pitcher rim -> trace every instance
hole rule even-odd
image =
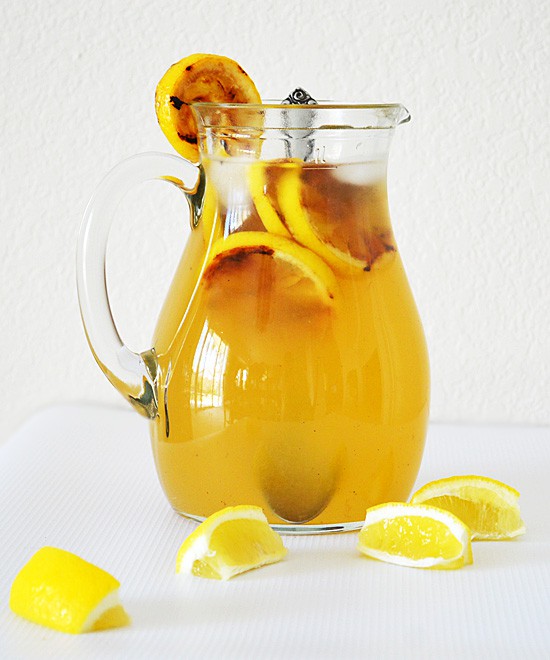
[[[403,104],[395,102],[381,103],[356,103],[322,100],[315,104],[286,104],[276,100],[267,99],[263,103],[237,103],[233,102],[219,103],[208,101],[196,101],[189,104],[191,108],[196,110],[200,116],[201,110],[238,110],[263,112],[267,110],[292,112],[298,110],[313,112],[322,111],[349,111],[356,115],[360,112],[372,112],[381,111],[386,114],[385,118],[389,123],[384,127],[393,127],[409,122],[411,118],[411,114]]]

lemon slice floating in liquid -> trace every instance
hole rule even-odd
[[[284,217],[278,201],[277,189],[281,177],[286,167],[292,167],[293,160],[283,161],[255,161],[248,168],[248,180],[251,197],[257,212],[265,228],[269,233],[290,237],[291,234],[285,224]]]
[[[394,258],[395,248],[387,211],[385,190],[381,188],[381,182],[367,185],[353,185],[339,180],[335,174],[335,168],[360,167],[361,164],[327,166],[314,163],[293,163],[282,168],[277,187],[279,204],[286,227],[298,242],[315,252],[337,271],[346,272],[370,271]]]
[[[10,606],[13,612],[35,623],[63,632],[76,634],[128,625],[130,620],[119,601],[118,594],[119,582],[107,572],[71,553],[61,549],[52,547],[42,547],[20,571],[13,582],[10,594]]]
[[[387,562],[411,567],[437,569],[456,569],[472,562],[470,531],[462,521],[451,513],[428,505],[397,503],[388,503],[368,508],[364,525],[359,534],[358,548],[360,552],[372,558]]]
[[[447,510],[459,517],[471,530],[473,540],[501,540],[513,538],[525,533],[525,527],[521,518],[518,500],[519,492],[513,488],[499,481],[484,476],[467,475],[440,479],[427,484],[412,495],[411,502],[416,504],[425,503]]]
[[[188,56],[171,66],[158,83],[155,96],[155,106],[158,122],[165,135],[179,154],[194,162],[198,161],[198,147],[197,126],[190,105],[195,102],[230,103],[261,103],[261,98],[253,82],[239,64],[230,58],[216,55],[199,53]]]
[[[261,507],[241,505],[223,509],[211,515],[188,536],[179,549],[176,561],[176,573],[185,573],[211,579],[226,580],[243,572],[282,560],[288,554],[281,538],[269,525]]]
[[[254,277],[253,270],[270,270],[270,285],[280,299],[292,299],[296,302],[320,304],[324,306],[331,306],[337,289],[336,277],[328,265],[312,251],[283,236],[259,231],[240,231],[218,240],[213,246],[210,261],[203,276],[206,283],[213,285],[219,277],[223,284],[223,294],[227,297],[245,295],[250,292],[256,295],[252,282],[261,281],[261,274]]]

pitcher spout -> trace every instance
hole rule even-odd
[[[399,105],[396,120],[396,125],[401,125],[407,123],[411,120],[411,115],[407,108],[403,105]]]

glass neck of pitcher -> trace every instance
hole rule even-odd
[[[323,103],[318,105],[248,104],[223,104],[199,103],[192,105],[198,127],[199,143],[202,156],[210,158],[229,158],[243,160],[265,160],[290,159],[321,164],[333,164],[363,162],[375,162],[385,166],[395,127],[410,120],[410,113],[400,104],[362,105]]]

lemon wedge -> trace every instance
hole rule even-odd
[[[10,595],[10,607],[16,614],[35,623],[63,632],[76,634],[128,625],[130,620],[118,599],[119,582],[107,572],[71,553],[55,547],[42,547],[18,573],[12,585]]]
[[[176,561],[176,573],[185,573],[211,579],[226,580],[243,572],[282,560],[288,554],[281,538],[269,525],[261,507],[241,505],[223,509],[211,515],[188,536],[179,549]]]
[[[184,58],[170,67],[158,83],[155,96],[155,107],[158,121],[162,131],[179,154],[193,162],[198,162],[198,129],[190,106],[195,102],[230,103],[261,103],[261,98],[253,82],[238,63],[227,57],[209,54],[197,53]]]
[[[365,522],[359,534],[358,550],[369,557],[387,562],[411,567],[437,569],[456,569],[472,562],[470,531],[462,521],[452,514],[436,507],[421,504],[387,503],[372,507],[367,510]]]
[[[521,518],[519,504],[519,492],[506,484],[488,477],[471,475],[444,478],[430,482],[417,491],[411,498],[411,502],[429,504],[451,512],[461,519],[471,530],[473,540],[501,540],[510,539],[525,533],[525,526]]]

